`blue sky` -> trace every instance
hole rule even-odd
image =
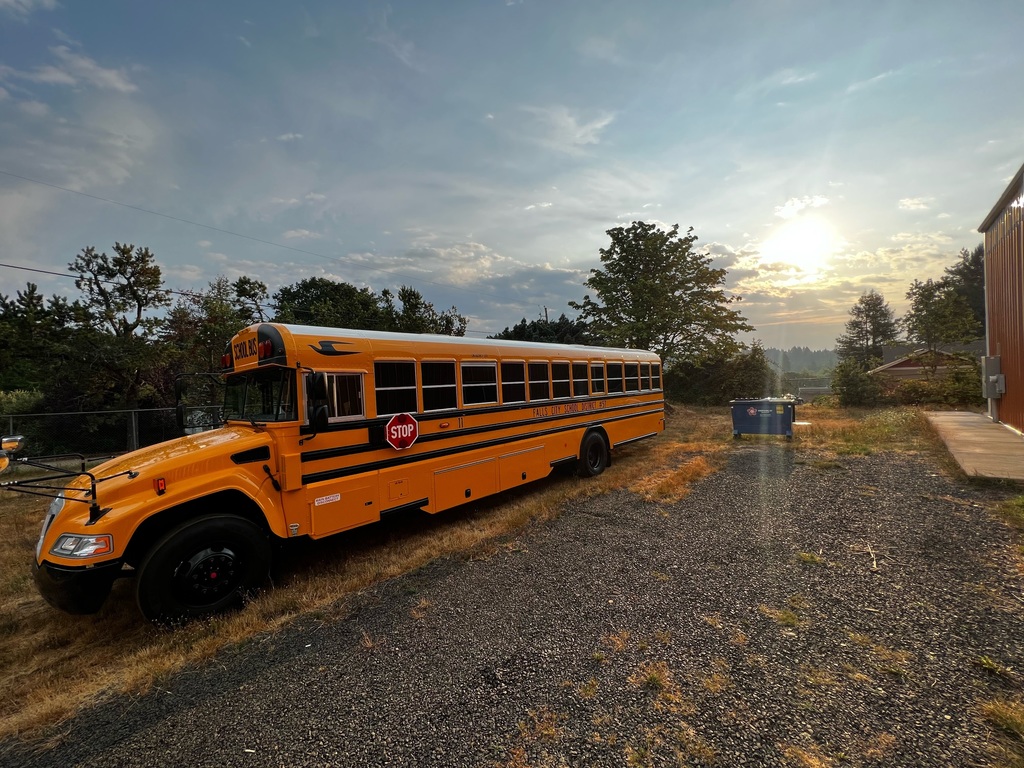
[[[155,3],[54,0],[0,0],[0,263],[61,271],[85,245],[109,250],[116,239],[150,247],[171,289],[202,289],[219,275],[253,277],[275,289],[309,276],[328,276],[377,290],[411,284],[440,309],[456,304],[476,335],[569,309],[607,242],[606,230],[640,219],[694,229],[702,246],[729,272],[727,284],[765,345],[831,347],[858,296],[878,289],[901,314],[910,281],[940,276],[961,250],[982,242],[975,230],[1024,160],[1022,2],[720,2],[536,0]],[[47,293],[74,294],[72,280],[0,267],[0,293],[11,295],[31,279]]]

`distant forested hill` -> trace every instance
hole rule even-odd
[[[815,372],[824,371],[835,366],[837,361],[835,350],[812,350],[807,347],[794,347],[784,350],[773,348],[766,348],[765,353],[768,359],[783,372]]]

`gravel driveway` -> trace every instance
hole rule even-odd
[[[977,703],[1007,691],[1008,681],[982,667],[981,657],[1020,670],[1022,663],[1022,585],[1009,532],[981,508],[1001,492],[950,480],[927,457],[887,454],[830,461],[780,445],[763,444],[734,450],[726,469],[701,482],[677,505],[648,504],[623,491],[576,504],[555,521],[529,529],[485,559],[443,561],[360,594],[343,620],[329,624],[308,620],[221,657],[215,664],[177,676],[149,696],[111,701],[76,718],[56,748],[37,754],[8,743],[0,763],[23,766],[428,766],[817,765],[962,766],[984,764],[991,733],[977,713]]]

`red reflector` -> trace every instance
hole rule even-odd
[[[164,477],[154,479],[154,486],[155,490],[158,495],[163,495],[166,491],[166,482]]]

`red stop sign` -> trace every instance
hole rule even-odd
[[[385,436],[387,443],[397,450],[407,449],[413,445],[418,437],[418,423],[413,416],[407,413],[394,414],[385,427]]]

